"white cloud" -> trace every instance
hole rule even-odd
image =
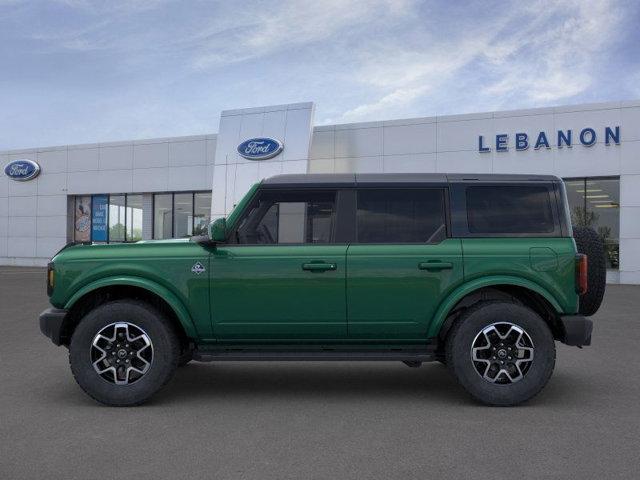
[[[546,103],[560,101],[579,94],[589,88],[592,82],[595,57],[615,36],[614,31],[621,18],[607,1],[597,1],[589,2],[573,1],[560,6],[547,2],[536,3],[530,13],[543,12],[530,24],[525,26],[513,37],[504,39],[498,42],[498,49],[507,45],[513,46],[508,54],[498,58],[487,55],[492,61],[501,78],[485,88],[484,93],[491,95],[508,95],[518,91],[524,92],[527,97],[534,102]],[[563,17],[563,12],[571,12],[568,17]],[[553,22],[554,18],[562,18],[559,22]]]
[[[232,16],[233,21],[229,24],[214,23],[196,34],[194,43],[199,46],[199,52],[193,60],[194,67],[204,69],[261,57],[279,51],[326,40],[334,40],[343,31],[360,26],[372,25],[377,22],[403,16],[414,2],[407,0],[331,0],[303,2],[292,0],[277,2],[272,8],[255,9],[245,8],[246,15]]]
[[[392,111],[397,107],[406,106],[418,98],[429,90],[429,86],[422,86],[424,87],[404,88],[397,89],[378,100],[372,103],[368,103],[360,105],[355,108],[348,110],[341,115],[340,120],[349,122],[364,118],[370,118],[373,116]]]
[[[341,115],[340,120],[349,122],[370,118],[375,115],[395,116],[401,114],[402,108],[414,102],[424,95],[433,93],[479,54],[482,50],[485,40],[477,39],[473,41],[462,40],[456,43],[445,42],[435,45],[429,49],[418,52],[396,51],[392,48],[379,47],[376,52],[357,73],[362,82],[375,89],[384,92],[381,97],[348,110]]]
[[[219,110],[249,105],[315,100],[318,104],[317,117],[322,122],[345,122],[539,106],[571,102],[640,97],[636,52],[637,33],[633,30],[639,9],[634,3],[616,4],[606,0],[528,1],[451,2],[446,0],[227,0],[183,2],[176,0],[109,1],[59,0],[24,2],[0,0],[2,23],[0,60],[12,68],[5,69],[0,97],[7,112],[0,126],[12,146],[97,141],[105,139],[171,135],[213,131]],[[39,118],[42,125],[57,125],[60,129],[43,128],[37,137],[32,118]],[[612,44],[618,49],[608,56]]]
[[[384,47],[377,45],[360,54],[363,59],[362,66],[352,75],[370,89],[371,93],[366,101],[347,110],[340,116],[339,121],[354,121],[370,119],[375,115],[402,115],[406,107],[421,98],[450,90],[453,84],[464,82],[477,85],[476,100],[480,106],[507,104],[516,93],[522,101],[540,105],[562,101],[583,93],[592,84],[596,57],[616,36],[616,29],[622,19],[609,0],[586,1],[574,0],[560,4],[550,1],[539,1],[528,4],[518,3],[492,19],[491,24],[483,27],[482,20],[471,17],[461,27],[458,34],[442,39],[425,32],[425,40],[419,48],[408,48],[402,41],[386,43]]]

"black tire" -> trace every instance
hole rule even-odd
[[[80,322],[74,332],[70,343],[69,360],[73,376],[82,389],[90,396],[99,402],[112,406],[131,406],[138,405],[146,401],[172,378],[180,357],[180,344],[171,322],[154,308],[143,302],[131,300],[117,300],[99,306],[87,314]],[[105,328],[117,322],[126,322],[144,331],[152,343],[152,360],[145,374],[131,384],[117,385],[99,375],[92,365],[92,343],[97,334]]]
[[[549,327],[539,315],[525,306],[513,303],[498,301],[490,301],[478,303],[462,314],[449,333],[446,343],[446,352],[447,366],[457,380],[475,400],[491,406],[513,406],[529,400],[539,393],[547,383],[554,369],[556,353],[554,339]],[[512,383],[499,384],[488,381],[478,371],[476,365],[484,365],[472,362],[472,344],[484,329],[494,324],[504,324],[506,321],[524,330],[533,343],[532,361],[523,368],[528,368],[520,379]]]
[[[591,316],[597,312],[603,300],[606,286],[606,262],[604,244],[601,238],[594,229],[587,227],[577,227],[573,226],[573,232],[578,252],[587,255],[588,269],[588,276],[587,280],[588,284],[587,292],[580,296],[579,307],[579,313],[586,316]]]

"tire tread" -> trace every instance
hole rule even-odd
[[[489,406],[514,406],[526,401],[529,401],[539,394],[548,382],[553,372],[553,367],[549,369],[545,376],[538,383],[536,388],[529,391],[525,399],[512,402],[508,402],[495,398],[489,398],[477,394],[472,390],[467,388],[461,380],[463,377],[460,370],[460,363],[455,361],[453,347],[462,333],[465,325],[465,321],[477,312],[493,305],[503,305],[525,309],[540,318],[540,321],[548,331],[552,341],[554,341],[548,326],[544,321],[537,313],[526,306],[515,302],[506,302],[502,300],[489,300],[476,303],[472,306],[458,318],[452,327],[446,339],[445,350],[446,365],[452,374],[471,396],[475,400]],[[556,356],[556,351],[553,347],[551,362],[555,366]]]
[[[161,322],[170,333],[168,337],[170,351],[168,356],[171,360],[167,374],[165,374],[162,382],[158,385],[147,395],[136,400],[128,401],[107,401],[103,398],[101,398],[85,387],[83,383],[79,378],[79,371],[76,369],[72,360],[71,347],[73,343],[73,335],[70,343],[69,362],[73,377],[76,382],[86,394],[96,401],[105,405],[118,407],[137,406],[143,404],[155,393],[161,389],[171,380],[178,365],[181,353],[181,348],[177,333],[173,324],[162,313],[146,302],[132,299],[123,299],[106,303],[99,306],[87,313],[86,318],[99,309],[102,309],[107,315],[109,311],[123,306],[129,308],[134,307],[139,308],[143,308],[156,317],[157,321]],[[77,327],[74,332],[74,337],[79,330]]]

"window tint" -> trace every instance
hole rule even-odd
[[[173,207],[172,205],[173,201],[172,194],[156,194],[154,197],[154,239],[163,239],[172,238],[172,227]]]
[[[194,194],[194,222],[193,235],[202,235],[206,234],[208,225],[210,221],[210,211],[212,196],[210,192],[200,192]]]
[[[382,190],[358,190],[357,223],[357,238],[359,243],[435,243],[443,240],[446,236],[444,208],[444,197],[442,189],[421,189],[397,190],[386,189]]]
[[[497,186],[486,186],[468,187],[466,191],[468,226],[471,233],[500,234],[551,233],[555,228],[548,188],[542,186]]]
[[[258,201],[242,221],[236,232],[236,241],[241,244],[280,244],[303,243],[330,243],[335,215],[335,192],[263,192]]]
[[[126,218],[125,199],[125,195],[109,195],[109,242],[125,242],[125,222]]]
[[[205,234],[210,220],[211,192],[176,192],[169,193],[154,194],[153,199],[154,208],[153,215],[153,239],[160,239],[177,238]]]
[[[174,204],[173,219],[174,223],[173,230],[173,236],[176,238],[182,238],[192,236],[193,214],[193,193],[176,193],[174,195],[173,206]]]
[[[126,199],[126,240],[129,242],[133,242],[142,240],[143,212],[143,199],[142,195],[127,194]]]
[[[572,224],[576,226],[589,227],[595,229],[605,245],[607,268],[619,269],[619,242],[620,208],[620,178],[582,178],[565,180]]]

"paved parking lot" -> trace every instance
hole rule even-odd
[[[244,363],[194,364],[180,370],[172,382],[145,407],[118,409],[100,406],[80,391],[69,372],[66,349],[56,347],[39,333],[36,316],[47,306],[43,269],[0,268],[0,478],[94,479],[155,478],[242,479],[456,479],[639,478],[640,467],[640,286],[609,286],[605,304],[595,319],[594,346],[580,350],[559,345],[556,370],[547,388],[529,404],[515,408],[487,408],[471,402],[439,363],[412,370],[401,364],[371,363]]]

